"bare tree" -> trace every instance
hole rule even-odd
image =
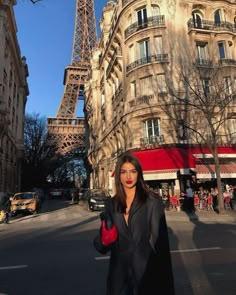
[[[220,171],[220,162],[217,148],[223,144],[231,144],[233,136],[235,138],[235,131],[231,128],[230,121],[235,118],[234,105],[235,95],[232,84],[228,76],[224,78],[220,66],[214,66],[208,61],[203,64],[198,61],[190,67],[181,66],[181,69],[178,74],[178,77],[174,82],[172,77],[167,78],[167,85],[170,95],[163,99],[161,107],[167,115],[172,125],[173,133],[177,134],[177,141],[187,143],[196,143],[208,147],[212,154],[214,161],[218,192],[218,203],[219,213],[224,212],[224,202],[222,194],[222,187]]]
[[[22,187],[26,189],[31,188],[35,186],[41,186],[45,184],[47,176],[52,166],[52,162],[58,161],[57,148],[56,146],[51,144],[48,140],[47,130],[46,125],[46,118],[42,117],[38,114],[26,114],[25,118],[24,133],[24,144],[25,154],[23,166]]]

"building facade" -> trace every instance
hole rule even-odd
[[[16,3],[16,0],[0,0],[0,194],[4,194],[7,192],[14,192],[20,190],[21,176],[21,167],[24,151],[24,143],[23,139],[24,135],[23,129],[24,123],[25,106],[29,92],[27,83],[28,71],[25,57],[21,57],[21,54],[17,38],[17,28],[13,8]]]
[[[119,0],[108,2],[104,8],[100,23],[101,35],[98,46],[94,49],[89,79],[85,91],[86,98],[85,105],[86,117],[90,132],[89,137],[88,156],[91,167],[91,187],[104,187],[114,192],[113,170],[118,156],[128,150],[132,152],[140,159],[144,172],[144,178],[151,187],[170,190],[172,194],[178,193],[192,183],[210,182],[215,180],[214,159],[212,155],[212,146],[217,147],[221,168],[221,177],[227,182],[234,182],[236,178],[236,121],[235,117],[236,91],[236,52],[235,47],[236,25],[236,1],[138,0]]]

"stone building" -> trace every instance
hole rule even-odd
[[[21,165],[23,157],[24,147],[23,137],[24,135],[23,129],[25,108],[27,97],[29,93],[27,81],[28,74],[28,70],[25,57],[21,57],[21,54],[17,38],[17,28],[13,8],[16,3],[16,0],[0,0],[0,194],[3,194],[7,192],[13,192],[20,190],[21,176]]]
[[[235,137],[236,127],[235,110],[236,52],[235,48],[236,26],[236,1],[138,0],[108,1],[104,8],[100,23],[101,35],[98,46],[93,53],[90,76],[85,90],[86,98],[85,104],[86,116],[90,131],[89,138],[88,155],[91,166],[91,187],[104,187],[114,192],[113,170],[118,156],[128,150],[134,153],[140,160],[143,167],[145,180],[152,188],[167,189],[173,194],[185,189],[188,184],[211,182],[215,180],[215,159],[212,155],[212,142],[217,148],[222,178],[227,184],[236,181],[236,160]]]

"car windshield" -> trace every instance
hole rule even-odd
[[[32,199],[33,197],[33,195],[29,193],[24,193],[20,194],[16,194],[18,195],[14,196],[14,200],[25,199]]]
[[[91,195],[95,197],[107,197],[110,196],[106,193],[108,192],[102,191],[93,191],[92,193],[91,191]]]

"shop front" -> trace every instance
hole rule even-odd
[[[196,163],[196,159],[188,149],[180,148],[162,148],[158,149],[148,150],[136,151],[132,153],[139,159],[143,169],[144,174],[144,178],[146,182],[152,189],[157,190],[161,194],[167,190],[172,195],[181,193],[179,192],[185,189],[187,184],[191,182],[194,168],[195,170]]]
[[[182,191],[185,191],[187,186],[191,186],[195,190],[200,185],[215,186],[216,182],[215,168],[213,156],[208,148],[195,147],[193,148],[162,148],[150,150],[145,150],[133,151],[133,154],[140,160],[144,174],[144,179],[151,188],[156,189],[161,193],[165,190],[168,190],[170,194],[178,194]],[[218,151],[220,162],[220,167],[222,182],[223,184],[236,185],[236,149],[232,147],[219,147]]]

